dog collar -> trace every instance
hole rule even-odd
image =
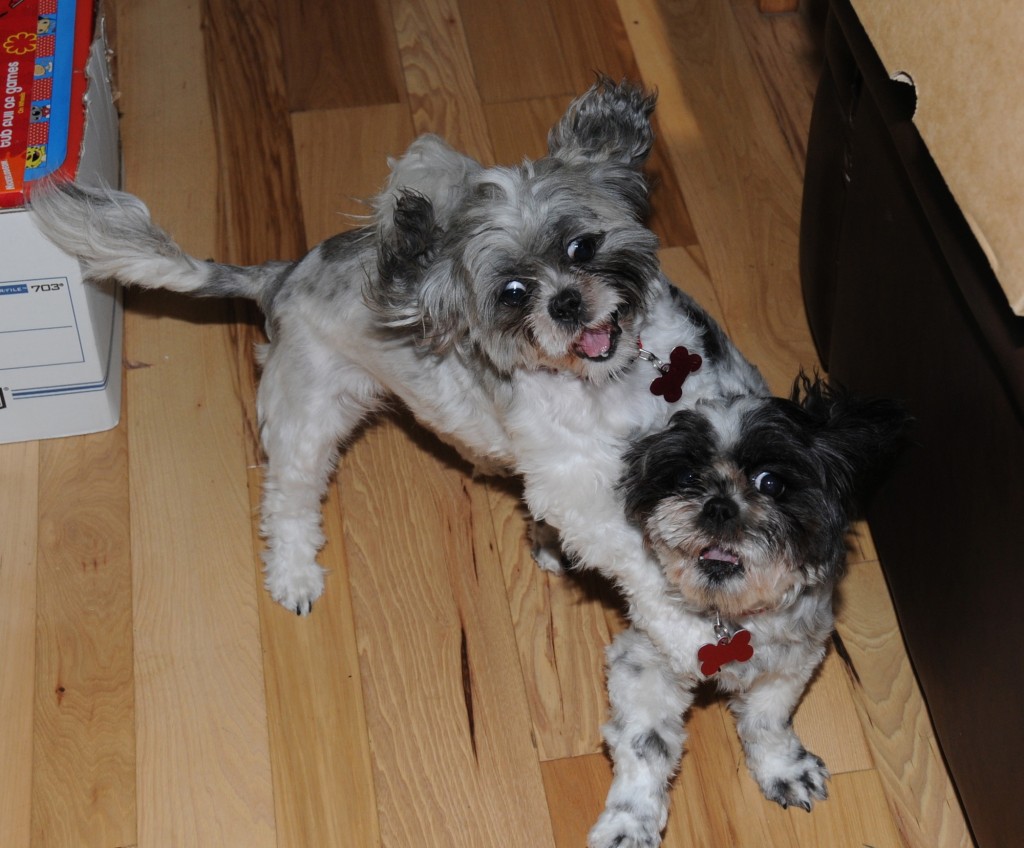
[[[660,376],[654,379],[650,386],[651,393],[664,398],[666,402],[673,403],[681,399],[683,383],[689,375],[699,370],[703,361],[699,354],[691,353],[685,346],[677,346],[671,351],[668,363],[643,347],[642,341],[638,338],[637,343],[639,357],[650,363],[660,372]]]
[[[728,626],[722,620],[720,614],[716,609],[714,631],[718,642],[704,645],[698,650],[697,659],[701,663],[700,672],[709,677],[714,675],[725,665],[731,662],[743,663],[749,661],[754,655],[750,632],[744,628],[739,628],[731,632]],[[761,609],[744,615],[752,615],[767,610]]]

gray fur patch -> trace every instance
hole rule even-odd
[[[671,755],[668,745],[660,734],[653,730],[639,735],[632,740],[632,749],[638,759],[646,761],[652,759],[669,760]]]

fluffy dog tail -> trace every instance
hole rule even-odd
[[[125,285],[167,289],[199,296],[243,297],[263,302],[267,288],[291,263],[273,262],[258,266],[240,267],[199,260],[185,253],[166,232],[154,224],[144,203],[134,195],[109,189],[86,188],[70,182],[44,182],[33,191],[29,205],[38,228],[60,249],[79,259],[85,277],[96,280],[113,279]]]

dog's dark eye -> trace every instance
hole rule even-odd
[[[677,476],[677,487],[681,490],[694,489],[700,482],[700,478],[697,473],[687,470],[682,470]]]
[[[517,307],[522,305],[526,298],[527,294],[527,287],[520,280],[510,280],[504,286],[499,298],[501,304],[512,307]]]
[[[597,247],[597,242],[595,238],[588,236],[583,236],[572,240],[566,247],[566,255],[574,262],[581,263],[589,261],[593,258],[596,253]]]
[[[785,490],[785,484],[781,477],[769,471],[762,471],[753,476],[753,484],[755,489],[759,492],[769,497],[776,498],[780,496]]]

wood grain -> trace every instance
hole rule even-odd
[[[587,834],[602,811],[612,776],[612,769],[607,756],[601,753],[548,761],[543,764],[543,776],[548,805],[550,809],[556,848],[578,848],[586,843]]]
[[[283,70],[287,85],[288,110],[297,112],[399,103],[405,95],[388,2],[384,0],[345,0],[325,4],[320,0],[300,0],[279,7],[278,13],[269,20],[279,26],[283,55]]]
[[[0,843],[17,848],[30,844],[32,799],[33,713],[34,698],[39,464],[39,444],[34,442],[0,445],[0,513],[4,518],[4,528],[0,536],[0,698],[4,718],[0,725],[0,791]]]
[[[551,5],[543,0],[511,0],[505,3],[485,4],[464,0],[458,4],[474,72],[475,83],[485,104],[573,93],[573,87],[565,63]]]
[[[569,93],[574,95],[590,86],[598,73],[605,75],[616,81],[638,78],[636,64],[623,21],[614,0],[562,0],[549,5],[559,40],[559,47],[570,81]]]
[[[37,600],[34,746],[32,776],[33,846],[92,846],[127,845],[136,842],[135,745],[132,610],[132,575],[130,549],[126,426],[95,435],[47,441],[40,448],[38,589]]]
[[[173,298],[156,296],[135,302],[172,319],[133,315],[126,327],[126,351],[131,359],[154,364],[131,375],[132,404],[129,413],[133,528],[132,547],[136,629],[135,670],[138,689],[139,845],[218,844],[230,836],[254,847],[273,843],[275,833],[256,594],[242,422],[238,408],[210,401],[234,394],[232,342],[222,326],[204,322],[218,314],[206,304],[177,305]]]
[[[204,40],[211,114],[214,122],[217,189],[217,256],[222,261],[251,265],[271,259],[297,259],[306,253],[306,247],[282,66],[283,60],[277,26],[278,4],[268,0],[205,0],[201,24]]]
[[[276,842],[246,472],[243,423],[231,336],[224,326],[233,319],[231,306],[156,294],[130,297],[125,336],[126,357],[141,366],[127,373],[135,644],[139,846],[234,843],[257,847]],[[155,214],[194,254],[211,255],[216,248],[212,118],[210,114],[199,9],[168,2],[157,7],[123,6],[119,26],[121,85],[125,101],[140,104],[122,123],[129,187],[145,196]],[[154,62],[153,50],[168,53]]]
[[[843,585],[844,603],[836,626],[849,654],[850,672],[857,694],[855,705],[860,713],[880,780],[903,844],[915,848],[938,845],[969,846],[972,842],[935,740],[928,713],[905,652],[895,614],[878,562],[864,562],[851,569]]]
[[[324,507],[324,530],[327,542],[319,560],[329,573],[329,591],[316,605],[316,614],[302,620],[273,601],[266,593],[259,594],[262,636],[278,848],[351,845],[372,848],[380,844],[377,807],[362,690],[341,513],[337,491],[333,486]],[[254,469],[250,480],[254,514],[260,478]]]
[[[620,0],[623,18],[632,22],[630,35],[643,76],[661,82],[659,121],[713,281],[734,339],[746,355],[759,365],[774,390],[786,394],[800,366],[811,369],[817,360],[807,329],[798,285],[797,248],[802,175],[796,168],[729,5],[694,2],[668,4],[650,0]],[[733,92],[728,109],[722,109],[722,91]]]
[[[340,480],[371,743],[384,845],[545,846],[552,842],[510,615],[489,518],[473,509],[472,483],[461,471],[425,452],[391,421],[370,429],[342,461]]]
[[[414,0],[392,0],[392,11],[413,125],[417,133],[432,132],[439,134],[459,150],[485,163],[493,163],[493,155],[481,108],[482,98],[475,84],[474,71],[459,10],[455,0],[431,0],[425,3]]]
[[[526,536],[526,515],[515,487],[495,483],[487,486],[486,493],[497,546],[496,553],[502,567],[534,733],[541,761],[564,758],[601,751],[600,727],[608,719],[608,706],[604,683],[604,649],[625,623],[617,615],[615,591],[595,574],[553,576],[541,570],[530,554]]]
[[[292,130],[308,241],[313,244],[339,232],[365,224],[372,210],[368,202],[384,185],[388,172],[387,157],[400,157],[415,136],[408,109],[404,104],[300,113],[292,115]]]
[[[775,124],[780,129],[794,168],[802,175],[806,158],[806,145],[813,103],[822,65],[821,46],[822,33],[817,30],[810,15],[782,15],[764,18],[749,0],[731,0],[731,7],[775,118]],[[769,0],[782,5],[793,0]]]

